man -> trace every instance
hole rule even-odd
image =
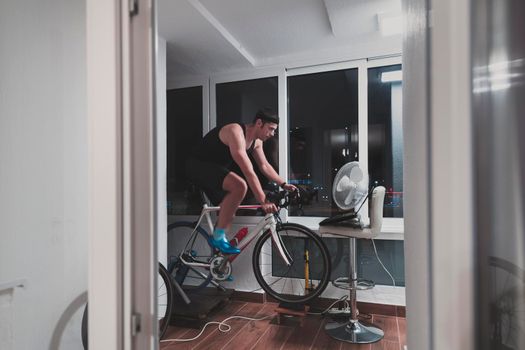
[[[260,170],[268,179],[277,183],[284,189],[288,191],[295,191],[296,187],[284,181],[269,163],[264,154],[262,143],[275,135],[279,121],[278,117],[270,108],[265,108],[257,112],[253,122],[248,125],[233,123],[212,129],[194,150],[187,163],[187,175],[196,185],[200,186],[215,205],[219,204],[221,208],[213,235],[213,246],[226,254],[238,254],[241,250],[230,245],[226,237],[226,230],[230,228],[237,209],[246,195],[249,186],[255,198],[259,202],[266,213],[272,213],[277,211],[276,205],[266,201],[266,196],[258,179],[248,155],[252,154]],[[231,170],[236,163],[244,176],[243,178]]]

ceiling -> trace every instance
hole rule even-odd
[[[167,71],[168,79],[210,75],[218,73],[279,65],[289,67],[400,53],[401,49],[401,34],[384,36],[379,29],[378,16],[401,15],[400,0],[158,0],[158,21],[159,35],[167,41]]]

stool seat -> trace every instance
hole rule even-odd
[[[348,238],[369,239],[375,238],[380,234],[381,230],[383,215],[383,207],[386,188],[379,186],[373,190],[371,198],[370,215],[370,224],[363,227],[364,229],[340,225],[336,226],[332,225],[320,226],[319,231],[320,234],[326,233],[343,236]]]
[[[370,226],[366,226],[362,229],[350,227],[340,226],[319,226],[319,234],[332,234],[347,237],[352,237],[360,239],[371,239],[376,237],[380,234],[379,230],[373,230]]]

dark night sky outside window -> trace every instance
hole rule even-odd
[[[200,198],[199,192],[190,186],[186,178],[185,171],[185,164],[189,151],[202,136],[203,125],[202,122],[203,117],[202,113],[203,109],[202,104],[202,87],[196,87],[168,90],[167,93],[167,187],[168,215],[198,214],[202,207],[202,202]]]
[[[401,71],[401,65],[393,65],[368,69],[368,139],[369,173],[371,182],[376,181],[386,188],[384,211],[384,217],[403,217],[403,170],[402,157],[403,153],[401,95],[401,82],[382,82],[381,77],[384,72]]]
[[[301,188],[301,202],[291,207],[290,216],[316,216],[327,217],[336,214],[339,210],[332,201],[331,189],[333,180],[337,171],[341,166],[350,161],[358,160],[358,74],[357,69],[342,70],[288,77],[289,139],[289,180]]]
[[[269,107],[278,113],[278,77],[265,78],[223,83],[216,84],[216,112],[217,116],[216,125],[221,126],[231,123],[238,123],[251,124],[257,111],[264,107]],[[279,149],[278,144],[278,130],[274,137],[263,143],[263,149],[267,159],[277,172],[279,171],[278,164],[279,157],[278,156]],[[269,189],[268,181],[264,175],[260,172],[256,164],[252,159],[254,165],[254,169],[264,189]],[[249,192],[243,204],[255,203],[253,195]],[[237,166],[235,170],[238,174],[243,174]],[[253,211],[246,214],[253,215]]]

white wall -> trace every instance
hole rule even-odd
[[[0,328],[11,327],[12,333],[2,333],[2,349],[56,349],[60,340],[62,349],[80,349],[80,307],[87,288],[87,159],[85,65],[85,4],[83,0],[0,1],[0,77],[0,200],[0,283],[19,278],[27,279],[26,289],[15,289],[11,304],[12,324],[1,324]]]

